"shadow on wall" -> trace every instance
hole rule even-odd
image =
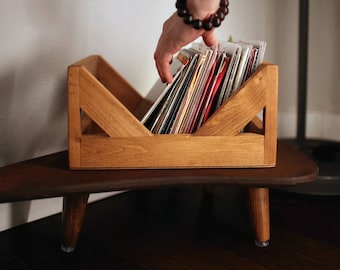
[[[5,4],[5,12],[17,12],[21,19],[14,26],[13,32],[20,26],[25,25],[23,33],[19,35],[8,34],[5,30],[4,45],[5,51],[3,56],[4,64],[0,70],[0,86],[2,90],[0,102],[0,147],[1,151],[0,166],[48,153],[52,149],[59,147],[67,148],[67,99],[66,70],[72,56],[72,47],[67,45],[73,42],[67,38],[76,30],[72,30],[73,11],[68,1],[64,0],[51,5],[45,1],[35,0],[36,6],[30,2],[18,7],[14,4]],[[10,16],[7,26],[13,23],[11,18],[17,16]],[[15,51],[11,51],[12,46]]]
[[[22,202],[19,202],[11,203],[10,212],[11,210],[10,222],[10,226],[13,227],[17,226],[21,224],[27,223],[30,211],[31,203],[30,201],[26,201]]]
[[[61,77],[51,90],[49,97],[41,101],[47,104],[40,106],[42,104],[26,105],[20,106],[19,104],[25,101],[29,102],[31,98],[31,94],[29,90],[34,88],[34,86],[27,84],[27,88],[21,92],[22,95],[18,98],[14,91],[10,91],[15,83],[15,72],[0,78],[0,89],[8,89],[5,94],[1,95],[0,107],[6,112],[1,114],[1,129],[0,133],[1,143],[0,152],[1,150],[1,156],[0,160],[1,166],[44,154],[44,151],[50,151],[49,147],[54,147],[50,144],[56,143],[67,148],[67,95],[65,78]],[[9,227],[14,227],[27,222],[31,208],[31,202],[29,201],[10,203]],[[28,64],[26,74],[30,75],[30,69],[33,65]]]
[[[67,0],[56,1],[52,3],[49,1],[35,0],[25,2],[19,6],[15,1],[6,3],[1,12],[13,14],[6,17],[6,24],[14,28],[10,31],[21,33],[20,35],[11,35],[4,27],[4,49],[2,58],[5,64],[0,69],[0,87],[1,91],[0,106],[0,167],[19,161],[66,149],[67,145],[67,94],[66,69],[72,57],[72,48],[68,47],[67,40],[76,29],[72,28],[76,3],[71,3]],[[30,212],[31,202],[27,201],[11,204],[11,225],[15,226],[26,222]],[[18,17],[21,19],[17,22],[13,19]]]

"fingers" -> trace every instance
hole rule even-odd
[[[205,31],[203,35],[202,36],[203,39],[206,45],[210,47],[213,46],[214,46],[218,44],[218,40],[215,34],[215,31],[213,30],[209,30],[211,31]]]
[[[154,58],[157,70],[162,82],[172,83],[172,75],[170,69],[170,65],[172,61],[173,54],[176,50],[174,40],[177,39],[173,35],[173,28],[174,20],[177,16],[174,15],[164,22],[161,36],[160,37],[154,54]]]
[[[160,77],[163,82],[171,83],[173,78],[170,69],[170,65],[174,54],[186,45],[195,40],[201,36],[208,47],[217,45],[217,39],[213,30],[209,31],[204,31],[203,29],[197,30],[190,26],[183,23],[182,19],[175,13],[167,19],[163,25],[162,33],[159,39],[156,50],[154,56],[156,67]]]
[[[170,70],[170,65],[172,61],[172,54],[159,54],[157,50],[156,51],[154,55],[154,58],[156,65],[157,70],[162,81],[163,82],[171,83],[173,78],[173,77]]]

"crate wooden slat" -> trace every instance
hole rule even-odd
[[[69,128],[69,164],[71,169],[105,169],[172,168],[207,168],[273,167],[276,163],[277,131],[278,66],[266,63],[262,65],[250,79],[226,102],[193,134],[172,134],[156,135],[151,133],[139,120],[139,112],[141,105],[147,104],[146,100],[100,56],[92,55],[68,67]],[[258,117],[259,113],[263,114],[263,122]]]

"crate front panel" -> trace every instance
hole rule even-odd
[[[100,137],[91,135],[87,136],[82,136],[81,140],[80,159],[80,168],[95,168],[99,169],[122,168],[184,168],[205,167],[209,168],[228,167],[253,167],[274,166],[274,164],[265,164],[264,159],[264,136],[256,134],[242,134],[234,137],[218,136],[203,136],[179,135],[157,135],[149,137],[126,138],[116,138]]]

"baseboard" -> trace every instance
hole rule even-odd
[[[340,141],[340,114],[332,112],[318,111],[308,111],[308,114],[306,122],[306,138],[314,138],[330,140],[336,141]],[[296,112],[292,111],[280,111],[278,115],[278,136],[282,138],[292,138],[296,137],[297,121]]]
[[[38,200],[9,203],[0,204],[0,211],[1,215],[0,224],[0,232],[23,224],[37,220],[43,218],[56,214],[60,213],[62,209],[62,198],[58,197],[59,198],[42,199]],[[91,194],[89,199],[89,203],[91,203],[111,196],[118,195],[121,191],[117,192],[111,192],[95,194]]]

